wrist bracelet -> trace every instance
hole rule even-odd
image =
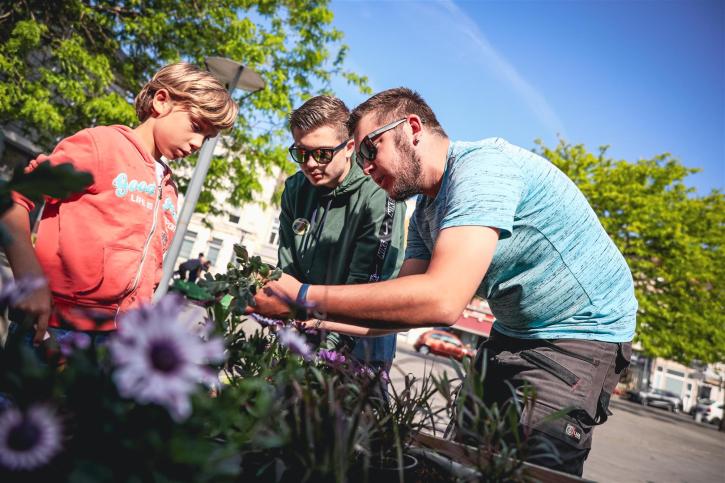
[[[300,286],[300,288],[295,301],[295,314],[294,312],[295,319],[303,321],[304,320],[308,320],[310,317],[307,308],[307,293],[309,289],[310,285],[305,283]]]

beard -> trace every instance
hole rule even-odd
[[[413,196],[421,193],[420,180],[422,170],[419,156],[415,153],[410,145],[406,143],[404,137],[396,132],[395,140],[398,156],[398,161],[396,164],[398,168],[393,185],[392,185],[388,194],[394,201],[404,201]]]

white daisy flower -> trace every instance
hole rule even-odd
[[[154,403],[165,407],[175,421],[185,420],[191,413],[190,395],[197,390],[200,383],[213,387],[219,387],[218,372],[208,365],[224,360],[224,346],[221,337],[211,337],[204,340],[190,328],[194,325],[186,318],[194,317],[193,313],[183,312],[183,299],[175,294],[170,294],[154,305],[148,305],[123,315],[118,324],[118,330],[109,343],[111,353],[116,369],[113,376],[120,394],[141,403]]]
[[[46,464],[52,460],[60,450],[62,445],[62,428],[59,420],[55,414],[48,406],[36,405],[23,412],[13,406],[0,413],[0,467],[4,467],[12,471],[22,471],[33,470]]]

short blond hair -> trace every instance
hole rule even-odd
[[[222,84],[211,74],[189,63],[179,62],[162,67],[142,89],[135,99],[135,107],[138,118],[142,123],[152,114],[152,103],[156,92],[166,88],[172,101],[180,104],[187,109],[195,120],[217,130],[229,129],[233,125],[237,115],[238,107]]]
[[[349,110],[342,100],[332,96],[320,95],[307,100],[304,104],[290,114],[290,131],[299,130],[303,133],[307,133],[323,126],[328,126],[334,129],[337,133],[339,142],[349,138],[347,131],[346,123],[349,115]]]

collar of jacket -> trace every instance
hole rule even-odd
[[[319,188],[317,189],[321,199],[335,198],[348,195],[358,189],[366,179],[366,176],[358,165],[358,164],[351,160],[351,167],[348,173],[339,185],[333,189],[325,187]]]

